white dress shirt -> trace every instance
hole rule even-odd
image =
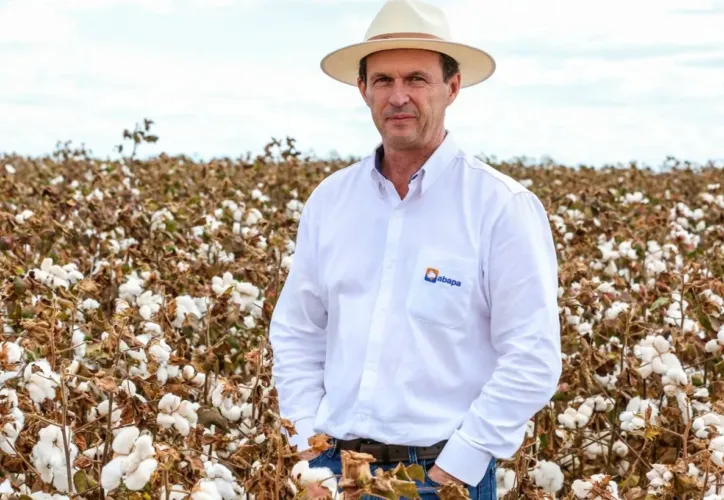
[[[302,210],[293,262],[273,313],[270,335],[274,356],[273,372],[282,416],[294,422],[298,434],[289,440],[301,450],[308,448],[307,439],[317,432],[341,439],[368,438],[391,444],[425,446],[449,440],[435,463],[446,472],[473,486],[482,479],[491,458],[511,458],[523,442],[526,424],[554,395],[561,370],[557,259],[547,215],[538,198],[519,183],[459,149],[450,133],[410,183],[409,193],[401,200],[394,187],[376,168],[374,154],[325,178],[313,191]]]

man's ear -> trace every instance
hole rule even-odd
[[[449,87],[448,101],[448,105],[450,105],[454,102],[458,95],[460,91],[461,87],[461,75],[459,72],[452,76],[448,83]]]

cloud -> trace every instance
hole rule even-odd
[[[0,5],[0,66],[4,68],[0,89],[1,134],[5,148],[31,154],[46,152],[60,139],[86,143],[99,154],[109,154],[125,129],[145,117],[155,119],[160,142],[141,151],[197,154],[207,157],[259,152],[271,137],[295,136],[299,147],[323,155],[334,149],[342,155],[368,153],[380,138],[356,89],[330,80],[318,69],[321,57],[334,48],[361,40],[380,1],[312,0],[165,0],[150,2],[143,0],[23,0]],[[721,30],[713,29],[724,20],[715,2],[692,1],[685,13],[675,0],[639,3],[613,0],[603,5],[554,0],[545,3],[526,0],[492,3],[469,0],[443,0],[459,39],[489,50],[499,63],[495,76],[480,86],[465,90],[448,112],[448,125],[468,151],[505,157],[550,155],[562,161],[596,163],[639,159],[655,164],[670,154],[701,161],[715,156],[724,121],[724,56]]]
[[[21,1],[13,1],[6,4],[0,4],[0,43],[41,44],[47,44],[57,42],[68,42],[76,37],[76,24],[72,17],[63,14],[53,9],[40,9],[30,1]]]

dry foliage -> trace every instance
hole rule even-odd
[[[270,314],[293,256],[296,225],[305,199],[321,179],[355,160],[319,161],[296,152],[293,140],[273,141],[260,156],[198,163],[186,157],[134,158],[139,143],[156,141],[148,122],[123,136],[133,140],[132,155],[103,161],[66,143],[47,158],[0,157],[0,493],[3,497],[118,499],[161,499],[301,498],[309,489],[290,473],[299,458],[280,431],[294,427],[278,415],[267,332]],[[659,174],[642,168],[573,169],[550,164],[493,163],[495,167],[530,186],[547,207],[559,252],[560,272],[559,298],[564,369],[557,395],[529,423],[524,444],[514,458],[498,463],[499,498],[723,498],[724,414],[721,347],[724,343],[724,176],[719,168],[694,169],[677,163]],[[335,480],[346,498],[415,496],[414,481],[423,479],[419,466],[372,472],[369,456],[344,452],[344,474]],[[463,498],[463,493],[448,485],[439,492],[441,498]],[[329,445],[322,436],[312,444],[320,451]]]

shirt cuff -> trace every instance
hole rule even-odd
[[[479,484],[484,477],[490,463],[493,458],[491,454],[473,447],[456,431],[448,441],[435,462],[437,466],[457,479],[462,481],[468,485],[475,486]]]
[[[297,433],[289,438],[289,444],[292,446],[297,445],[297,451],[300,452],[309,448],[308,439],[317,433],[313,430],[315,418],[311,417],[306,417],[297,420],[294,424],[296,432]]]

